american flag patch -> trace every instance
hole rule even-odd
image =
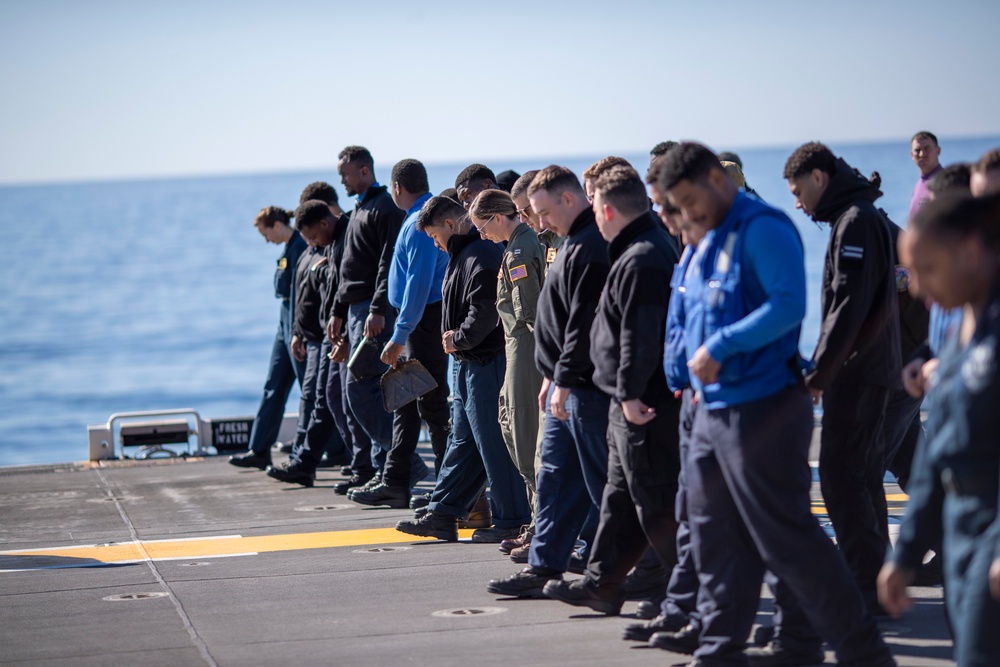
[[[525,265],[519,265],[519,266],[510,268],[509,271],[510,278],[512,282],[527,277],[528,273]]]

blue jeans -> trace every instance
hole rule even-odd
[[[291,334],[288,313],[288,302],[282,302],[279,324],[273,343],[263,395],[250,433],[249,449],[260,456],[269,456],[271,447],[277,439],[283,418],[289,393],[297,379],[301,382],[305,372],[305,362],[297,362],[291,354],[290,348]]]
[[[540,468],[537,478],[535,533],[531,541],[528,561],[531,566],[565,572],[578,535],[592,546],[608,471],[608,451],[607,434],[610,397],[596,389],[571,389],[564,408],[570,417],[564,422],[553,417],[549,406],[554,384],[547,395]],[[590,524],[584,532],[585,522]]]
[[[359,426],[371,441],[371,458],[373,467],[380,469],[384,466],[385,458],[392,445],[392,413],[385,411],[380,381],[380,373],[359,381],[348,372],[346,386],[347,400],[350,411]],[[363,336],[365,322],[369,314],[370,300],[349,305],[347,327],[349,345],[352,353]],[[393,330],[395,318],[394,314],[390,313],[385,316],[385,325],[380,335],[375,338],[380,351],[391,337]],[[383,372],[389,368],[385,365]]]
[[[833,647],[840,661],[872,659],[889,653],[842,556],[821,528],[810,507],[811,473],[807,457],[813,424],[812,406],[805,390],[792,385],[771,396],[727,408],[696,411],[686,469],[691,540],[701,585],[698,603],[702,624],[700,645],[694,655],[711,664],[747,665],[743,648],[756,614],[765,567],[774,573],[798,603],[814,630]]]
[[[452,429],[438,479],[429,504],[430,510],[465,519],[487,483],[490,488],[490,506],[494,525],[498,528],[518,528],[530,523],[531,511],[523,479],[511,459],[499,426],[499,397],[505,369],[505,356],[501,352],[490,362],[455,361],[455,383],[452,410]]]

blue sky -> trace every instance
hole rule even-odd
[[[381,165],[412,156],[429,163],[642,151],[665,138],[690,138],[733,147],[792,145],[814,139],[837,142],[907,137],[920,128],[951,137],[1000,134],[999,40],[1000,1],[978,0],[817,3],[801,1],[719,2],[424,2],[212,2],[6,0],[0,8],[0,183],[291,170],[330,167],[345,144],[366,144]]]

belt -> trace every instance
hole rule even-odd
[[[948,494],[962,496],[985,495],[996,495],[1000,482],[998,471],[987,467],[979,469],[947,467],[941,471],[940,477],[943,488]]]

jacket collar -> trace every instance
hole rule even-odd
[[[450,237],[447,243],[448,253],[453,258],[460,254],[464,249],[476,241],[481,239],[480,235],[474,228],[465,234],[455,234]]]
[[[586,228],[590,225],[596,225],[596,219],[592,208],[587,207],[576,217],[570,227],[567,237],[575,235]]]
[[[612,262],[616,261],[640,234],[652,230],[656,229],[656,223],[651,219],[651,214],[647,211],[630,222],[621,230],[617,236],[610,241],[608,248],[609,256]]]

